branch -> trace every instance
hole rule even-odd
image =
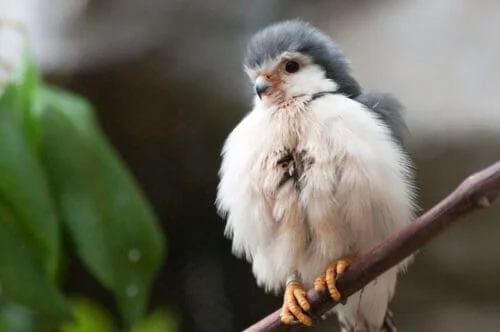
[[[408,256],[422,247],[432,239],[444,231],[461,217],[477,209],[489,207],[490,203],[495,200],[500,193],[500,161],[487,168],[468,177],[449,195],[439,203],[416,219],[408,226],[400,232],[391,237],[360,259],[349,266],[345,273],[338,277],[336,284],[344,298],[351,296],[378,276],[403,260]],[[280,323],[280,312],[279,309],[245,330],[245,332],[262,332],[295,331],[301,327],[287,325]],[[336,305],[326,294],[321,294],[312,289],[306,294],[311,304],[311,315],[316,320]]]

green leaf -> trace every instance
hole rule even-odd
[[[88,299],[82,298],[75,298],[70,301],[73,311],[75,320],[62,323],[60,328],[60,332],[111,332],[116,330],[111,317],[103,308],[96,303]]]
[[[0,306],[0,332],[32,332],[36,330],[35,314],[27,308],[11,303],[5,303]]]
[[[38,126],[33,115],[37,108],[37,102],[36,100],[40,83],[40,76],[33,57],[27,43],[23,50],[21,62],[15,66],[11,73],[7,84],[1,97],[5,104],[9,106],[12,113],[16,121],[21,127],[23,133],[33,147],[37,146],[39,137]]]
[[[0,203],[0,282],[2,290],[2,296],[9,300],[31,308],[55,319],[67,319],[71,316],[67,310],[65,301],[53,282],[48,279],[36,252],[26,239],[25,233],[21,228],[21,226],[10,209],[5,205]]]
[[[42,168],[27,140],[23,135],[19,124],[14,118],[13,106],[3,95],[0,101],[0,201],[9,208],[20,228],[23,232],[23,243],[30,247],[33,252],[43,264],[46,274],[53,281],[57,272],[59,257],[59,231],[54,206],[46,177]]]
[[[131,332],[173,332],[178,331],[178,326],[176,316],[170,311],[166,309],[159,309],[150,314],[134,325]]]
[[[143,316],[148,300],[151,283],[163,260],[164,248],[164,240],[156,219],[140,190],[113,149],[102,135],[94,119],[91,107],[79,98],[55,89],[43,89],[43,97],[45,108],[41,114],[42,132],[42,151],[45,165],[58,198],[63,220],[76,246],[77,252],[91,272],[100,282],[113,292],[123,318],[128,327]]]
[[[58,330],[60,324],[58,320],[54,320],[53,317],[46,316],[27,307],[12,302],[2,301],[0,308],[0,332],[53,332]]]
[[[96,166],[92,159],[90,146],[84,137],[61,109],[71,108],[76,114],[82,110],[77,103],[60,106],[57,95],[52,96],[52,92],[47,91],[45,109],[42,115],[41,123],[43,131],[41,149],[44,163],[52,183],[53,188],[60,207],[60,211],[63,224],[67,227],[76,247],[77,253],[97,279],[108,289],[113,289],[114,271],[108,247],[112,244],[107,241],[108,224],[101,214],[101,209],[105,207],[105,203],[96,202],[94,188],[97,184],[98,179],[94,176]]]

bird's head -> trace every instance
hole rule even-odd
[[[328,36],[303,21],[297,20],[292,20],[273,24],[256,33],[249,42],[246,52],[244,67],[254,86],[256,95],[261,99],[273,104],[280,103],[300,96],[313,95],[317,93],[335,91],[353,97],[360,94],[360,87],[351,75],[348,63],[342,52]]]

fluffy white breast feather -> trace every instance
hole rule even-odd
[[[234,254],[245,256],[252,263],[257,282],[268,290],[278,291],[285,286],[287,276],[297,270],[306,286],[310,287],[315,278],[322,273],[327,265],[345,255],[366,253],[383,240],[409,223],[412,218],[413,207],[410,163],[399,145],[392,139],[388,128],[374,113],[361,104],[340,94],[328,94],[311,101],[309,97],[298,97],[286,106],[265,108],[259,102],[230,134],[224,146],[217,201],[219,211],[227,216],[226,235],[232,238]],[[362,300],[380,302],[381,306],[363,314],[381,326],[396,280],[397,268],[387,272],[365,290]],[[351,298],[339,316],[355,309],[356,296]]]

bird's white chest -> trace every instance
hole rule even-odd
[[[236,127],[225,144],[218,196],[218,209],[228,214],[226,234],[233,238],[233,251],[253,262],[253,269],[258,281],[271,289],[278,289],[291,271],[299,271],[305,281],[311,281],[321,273],[327,264],[343,255],[366,252],[411,218],[411,196],[405,176],[407,161],[393,142],[387,129],[363,106],[343,96],[330,95],[321,98],[308,105],[299,104],[282,111],[257,108]]]
[[[274,203],[281,198],[292,198],[294,193],[299,193],[302,186],[306,185],[305,180],[305,176],[314,164],[315,160],[311,152],[309,151],[311,140],[308,134],[311,130],[311,124],[304,110],[296,110],[292,108],[284,110],[280,113],[276,112],[272,117],[267,132],[267,143],[263,148],[257,159],[257,167],[255,167],[252,177],[257,187],[260,187],[265,198],[273,201]],[[280,221],[280,217],[276,215],[276,221]],[[286,195],[279,195],[285,191]]]
[[[336,172],[341,165],[343,152],[339,151],[339,156],[332,155],[331,140],[323,131],[329,130],[307,109],[300,104],[273,115],[267,129],[267,144],[263,146],[251,175],[253,185],[261,195],[262,202],[271,217],[260,222],[270,222],[269,228],[275,239],[275,244],[281,248],[285,248],[291,257],[297,254],[296,261],[308,261],[310,256],[317,256],[319,252],[327,255],[337,255],[341,251],[347,251],[349,246],[347,234],[349,230],[347,224],[341,220],[341,214],[335,199],[335,194],[339,172]]]

